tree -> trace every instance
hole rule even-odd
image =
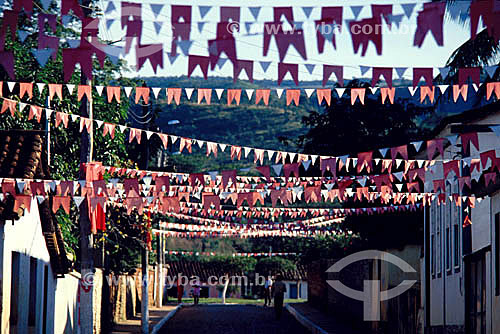
[[[292,261],[286,258],[278,257],[272,256],[274,257],[266,257],[259,259],[256,265],[255,271],[261,275],[265,276],[279,274],[277,273],[282,273],[296,270],[296,264]]]
[[[349,97],[333,98],[330,106],[321,111],[311,111],[309,116],[305,116],[302,121],[309,129],[305,135],[299,136],[298,141],[305,153],[311,154],[334,155],[338,156],[355,152],[362,152],[379,148],[401,145],[422,136],[422,131],[415,122],[417,116],[429,111],[430,107],[421,107],[416,105],[409,99],[397,98],[394,104],[380,103],[380,97],[374,98],[367,96],[364,105],[357,103],[352,105]],[[357,80],[352,80],[347,87],[369,87],[368,83]]]
[[[59,48],[56,59],[50,58],[45,66],[41,67],[30,51],[38,47],[37,19],[41,6],[34,6],[34,11],[29,19],[23,12],[19,17],[18,29],[29,32],[28,36],[22,43],[18,39],[12,40],[11,35],[7,33],[5,49],[14,52],[14,65],[17,82],[64,83],[63,71],[62,48]],[[50,142],[51,162],[50,166],[51,178],[71,180],[78,179],[79,170],[80,144],[79,124],[71,122],[67,128],[60,127],[56,128],[48,122],[51,131]],[[133,161],[129,161],[126,146],[126,135],[117,131],[113,140],[108,137],[103,137],[100,131],[94,127],[94,160],[100,161],[105,165],[110,165],[122,167],[133,167]],[[94,114],[93,118],[114,123],[125,123],[128,117],[129,101],[124,99],[121,103],[107,103],[104,96],[99,96],[94,89],[92,93]],[[120,61],[116,64],[106,59],[102,68],[98,64],[96,60],[93,69],[93,79],[92,84],[106,86],[113,82],[117,85],[135,86],[134,81],[121,78],[122,71],[126,71],[126,62]],[[58,222],[61,227],[68,251],[74,254],[78,262],[78,246],[79,231],[76,218],[78,214],[77,208],[72,204],[70,215],[58,212],[56,216]],[[28,119],[29,106],[22,112],[17,114],[13,117],[8,113],[0,114],[0,129],[33,129],[46,130],[45,113],[40,122]],[[48,88],[38,94],[36,84],[31,100],[26,97],[19,99],[19,84],[11,91],[3,84],[2,96],[19,101],[39,106],[48,106]],[[69,94],[67,90],[63,88],[63,99],[55,98],[50,102],[50,109],[78,114],[80,104],[77,100],[76,94]],[[78,39],[80,34],[75,25],[71,23],[63,25],[58,24],[55,36],[63,39]],[[72,76],[68,83],[76,85],[80,84],[80,74],[78,69]],[[11,81],[4,68],[0,66],[0,81]],[[53,2],[48,11],[59,16],[59,9]],[[66,48],[70,46],[65,42],[62,47]]]
[[[224,277],[224,284],[221,299],[223,304],[227,303],[226,302],[226,295],[230,281],[230,275],[247,273],[254,270],[256,261],[253,257],[235,257],[229,256],[227,257],[219,256],[210,259],[210,263],[211,263],[222,268],[223,273]]]

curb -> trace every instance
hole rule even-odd
[[[285,307],[290,314],[300,323],[305,327],[312,333],[317,334],[329,334],[329,333],[315,324],[309,319],[300,313],[298,311],[288,304],[286,304]]]
[[[175,308],[171,311],[154,326],[151,332],[151,334],[157,334],[159,330],[163,327],[168,320],[171,319],[180,308],[183,307],[183,304],[181,303]]]

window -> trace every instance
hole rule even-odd
[[[442,209],[443,205],[438,205],[437,210],[437,218],[438,216],[437,223],[437,231],[436,235],[437,249],[437,273],[438,275],[441,273],[442,259],[442,255],[441,257],[442,251],[441,228],[442,222],[443,221],[442,216]]]
[[[495,231],[494,229],[495,237],[495,245],[494,243],[495,249],[495,295],[498,296],[500,295],[500,213],[495,214]]]
[[[454,223],[453,228],[454,248],[454,267],[456,268],[460,268],[460,244],[459,229],[459,225]]]
[[[451,270],[451,238],[450,229],[447,225],[446,230],[446,236],[445,234],[446,241],[445,239],[446,245],[446,270],[449,271]]]
[[[432,254],[431,259],[431,274],[434,276],[436,272],[436,258],[435,253],[436,255],[436,250],[435,235],[432,235],[431,238],[431,250]]]
[[[36,304],[37,290],[37,259],[30,256],[30,276],[29,299],[28,322],[28,327],[36,327],[36,310],[37,302]]]
[[[19,300],[19,291],[20,269],[20,253],[16,252],[12,252],[11,275],[11,288],[10,311],[10,326],[13,328],[17,326],[18,322]]]

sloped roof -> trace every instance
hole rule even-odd
[[[38,130],[9,130],[7,131],[0,131],[0,178],[46,179],[49,176],[48,169],[44,162],[46,159],[46,152],[44,148],[44,138],[45,132]],[[62,275],[68,272],[70,266],[67,256],[61,231],[50,208],[50,198],[38,204],[43,234],[51,260],[51,265],[54,272],[58,275]],[[0,202],[0,222],[7,220],[17,220],[24,214],[24,210],[20,209],[16,212],[13,211],[14,203],[14,198],[10,195]]]
[[[207,282],[210,276],[220,277],[220,276],[224,275],[224,271],[222,267],[216,264],[193,261],[180,260],[178,261],[171,261],[167,262],[168,267],[167,276],[171,277],[184,276],[190,278],[194,276],[200,279],[201,282]],[[289,271],[282,273],[284,280],[290,280],[294,281],[299,280],[307,280],[307,274],[306,269],[302,264],[297,264],[296,269],[297,270]],[[229,276],[243,276],[244,272],[232,272]]]

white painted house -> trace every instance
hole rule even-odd
[[[446,194],[446,205],[439,205],[435,199],[430,206],[425,206],[425,233],[424,256],[422,263],[422,300],[426,333],[454,333],[493,334],[500,333],[500,259],[499,255],[500,219],[500,172],[489,166],[488,172],[496,172],[493,181],[486,188],[483,174],[477,171],[471,172],[472,190],[466,185],[461,192],[459,181],[454,172],[450,172],[445,182]],[[496,150],[496,157],[500,159],[500,138],[491,131],[491,127],[500,124],[500,111],[491,110],[491,106],[470,111],[457,116],[447,118],[440,126],[435,138],[444,138],[450,136],[451,144],[445,142],[444,154],[436,159],[464,159],[460,167],[462,176],[469,175],[471,163],[480,158],[480,153],[490,150]],[[454,144],[456,135],[478,131],[479,151],[470,143],[470,154],[463,154],[460,136]],[[437,162],[426,174],[426,190],[432,190],[433,186],[432,181],[444,178],[442,162]],[[459,207],[449,197],[452,193],[461,196],[474,195],[482,200],[476,201],[474,209],[463,202]]]
[[[3,191],[0,203],[0,333],[78,333],[78,311],[77,296],[80,282],[78,274],[68,274],[69,264],[64,247],[61,232],[50,209],[49,198],[39,204],[36,197],[32,197],[29,210],[24,205],[14,211],[14,198]],[[42,139],[38,131],[0,131],[0,186],[9,180],[6,178],[24,178],[29,179],[43,177],[42,154]]]

